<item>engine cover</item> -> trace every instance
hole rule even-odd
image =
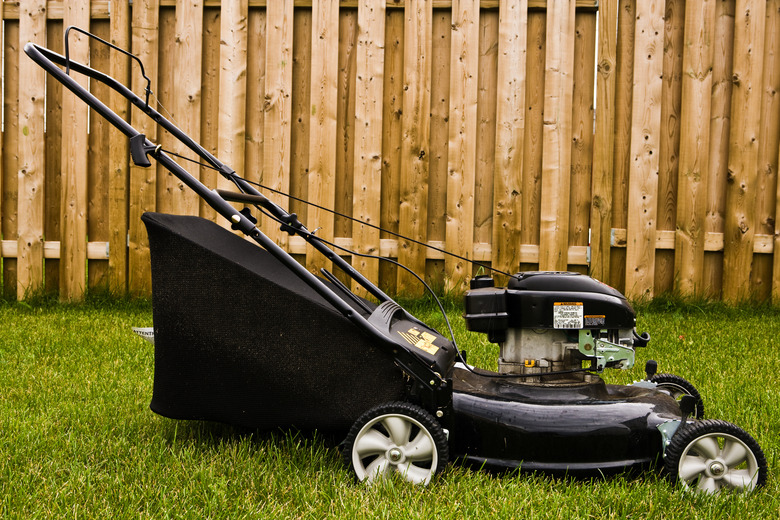
[[[524,375],[524,382],[532,384],[582,382],[588,378],[582,371],[584,362],[588,370],[602,371],[606,366],[628,368],[633,365],[633,347],[646,343],[646,339],[635,334],[635,312],[624,296],[616,290],[585,275],[569,272],[528,272],[515,275],[505,288],[495,288],[488,276],[475,279],[465,297],[465,319],[468,330],[487,333],[489,341],[500,344],[499,373]]]
[[[483,287],[468,291],[465,296],[465,319],[468,330],[487,333],[491,342],[500,343],[506,339],[506,331],[511,328],[530,329],[633,329],[636,322],[635,312],[627,300],[619,291],[588,276],[571,272],[527,272],[516,274],[505,288]]]

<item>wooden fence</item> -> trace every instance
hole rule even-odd
[[[86,287],[103,284],[140,294],[150,291],[148,243],[139,215],[148,210],[216,216],[163,169],[130,166],[127,140],[44,74],[21,50],[28,40],[62,51],[64,26],[77,25],[128,49],[143,60],[157,102],[185,131],[249,179],[505,271],[566,269],[587,272],[638,299],[669,291],[735,299],[780,300],[780,246],[776,229],[780,130],[780,0],[308,0],[118,0],[2,1],[2,231],[3,290],[20,297],[42,288],[58,291],[63,299],[80,299]],[[359,252],[395,258],[443,286],[457,291],[476,269],[468,263],[293,200],[276,197],[320,235]],[[123,58],[73,35],[70,54],[143,91],[140,73]],[[382,262],[357,258],[353,264],[389,291],[416,291],[406,273]],[[93,81],[88,87],[154,141],[176,150],[172,139]],[[261,228],[313,270],[324,264],[298,240],[281,235],[272,223],[261,222]],[[221,184],[213,170],[192,171],[209,186]]]

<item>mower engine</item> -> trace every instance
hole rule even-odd
[[[601,372],[605,368],[632,368],[634,361],[634,348],[645,346],[651,337],[646,333],[638,335],[635,329],[636,316],[632,307],[620,292],[585,275],[571,272],[527,272],[514,275],[506,287],[497,288],[490,276],[478,276],[471,281],[471,288],[465,295],[465,319],[468,330],[486,333],[489,341],[500,345],[499,373],[522,376],[521,383],[555,385],[589,382],[596,377],[587,371]]]

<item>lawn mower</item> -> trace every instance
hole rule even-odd
[[[646,363],[646,379],[630,385],[609,385],[599,376],[606,368],[627,369],[635,363],[635,349],[647,346],[650,336],[636,332],[636,313],[619,291],[582,274],[566,272],[525,272],[510,274],[505,287],[497,287],[491,275],[475,276],[464,298],[466,327],[500,346],[497,372],[471,366],[455,342],[415,317],[338,255],[335,248],[184,133],[149,104],[150,86],[140,60],[126,51],[73,26],[65,31],[65,56],[29,42],[25,54],[128,137],[131,159],[136,166],[150,167],[152,157],[196,193],[231,224],[232,231],[200,217],[150,213],[143,214],[151,251],[153,310],[154,371],[152,410],[170,418],[215,421],[257,429],[296,427],[344,434],[343,459],[361,482],[396,476],[425,485],[452,460],[483,468],[538,471],[574,475],[622,471],[662,464],[671,479],[691,489],[713,494],[723,490],[749,491],[764,484],[768,474],[765,456],[754,438],[737,426],[719,420],[703,419],[703,401],[694,386],[679,376],[658,373],[655,361]],[[187,147],[195,157],[189,159],[217,170],[235,190],[209,189],[174,160],[173,155],[135,129],[71,77],[74,72],[109,86]],[[143,99],[112,77],[69,58],[68,33],[76,30],[134,60],[148,85]],[[277,221],[282,231],[299,237],[343,272],[342,279],[324,268],[315,276],[257,228],[257,216]],[[361,297],[343,282],[344,275],[362,289]]]

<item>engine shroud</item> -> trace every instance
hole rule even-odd
[[[579,331],[585,330],[592,331],[592,337],[606,341],[620,348],[633,348],[637,336],[634,331],[637,316],[628,301],[619,291],[585,275],[571,272],[526,272],[516,274],[505,287],[495,287],[491,277],[480,277],[472,280],[472,289],[465,294],[465,320],[468,330],[486,333],[490,342],[500,344],[499,372],[521,374],[553,372],[581,369],[583,360],[596,358],[583,353],[583,344]],[[541,382],[539,379],[526,382]]]

